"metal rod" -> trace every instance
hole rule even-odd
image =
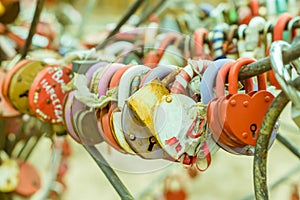
[[[35,137],[35,142],[34,143],[30,148],[26,155],[25,156],[24,161],[27,161],[30,156],[41,139],[42,137],[42,135],[38,135],[36,139]]]
[[[254,164],[253,168],[254,172],[254,181],[255,195],[257,200],[264,200],[268,199],[268,195],[267,178],[266,173],[267,175],[267,158],[269,142],[272,134],[273,128],[276,122],[282,111],[290,100],[288,98],[283,91],[274,99],[267,112],[263,121],[259,132],[254,155]],[[300,91],[300,77],[299,77],[290,84],[294,85]]]
[[[133,200],[134,198],[130,193],[126,187],[122,182],[118,176],[115,172],[110,166],[100,152],[93,146],[86,147],[85,145],[85,148],[94,160],[110,182],[121,198],[121,199],[128,200]]]
[[[283,134],[278,133],[276,138],[277,138],[279,142],[280,142],[287,148],[296,156],[300,159],[300,151],[295,144],[294,144],[289,140],[282,135]]]
[[[139,26],[143,23],[149,18],[151,14],[155,13],[167,0],[159,0],[159,2],[150,10],[141,16],[141,19],[139,21],[136,25],[137,27]]]
[[[101,49],[106,45],[110,38],[116,34],[120,29],[128,20],[137,10],[142,4],[145,0],[136,0],[136,1],[128,10],[122,18],[117,25],[110,33],[103,42],[96,46],[96,50],[100,50]]]
[[[22,59],[24,59],[27,55],[28,52],[30,48],[32,43],[32,39],[36,31],[37,26],[39,21],[40,15],[43,9],[45,0],[37,0],[37,3],[34,15],[30,28],[26,41],[21,53],[22,55]]]
[[[297,166],[293,168],[285,174],[280,178],[271,184],[270,185],[269,189],[272,190],[276,189],[278,186],[286,181],[292,176],[298,172],[300,171],[300,165],[297,165]],[[250,200],[255,199],[255,195],[253,194],[254,193],[250,194],[240,199],[243,200]]]
[[[271,70],[271,64],[270,57],[266,57],[266,58],[261,59],[258,61],[248,65],[242,67],[242,68],[239,73],[239,80],[243,80],[251,77],[256,76],[263,73],[268,71]],[[300,57],[300,44],[298,44],[291,47],[291,48],[285,51],[283,51],[283,63],[286,64],[287,64],[296,59]]]

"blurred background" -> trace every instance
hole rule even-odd
[[[116,169],[118,175],[136,199],[163,199],[163,193],[167,190],[181,190],[186,194],[189,200],[241,200],[254,199],[253,174],[253,157],[241,156],[236,156],[228,153],[220,149],[213,157],[211,165],[207,171],[203,172],[198,172],[192,171],[184,167],[180,164],[172,163],[160,169],[155,170],[151,172],[135,173],[124,172]],[[91,157],[81,145],[68,138],[71,146],[71,155],[69,159],[68,170],[65,176],[65,180],[66,190],[63,195],[62,200],[78,200],[87,199],[91,200],[102,199],[120,199],[113,187],[106,178]],[[299,159],[290,152],[280,142],[276,141],[269,152],[268,167],[268,182],[270,187],[270,199],[274,200],[291,199],[293,194],[300,183],[300,166]],[[84,25],[84,29],[76,23],[69,25],[65,27],[70,34],[79,34],[82,38],[93,39],[92,35],[117,22],[134,0],[123,1],[117,0],[93,0],[89,1],[83,0],[68,0],[79,13],[83,13],[88,12]],[[51,141],[45,137],[38,145],[30,158],[31,163],[35,163],[43,179],[48,171],[50,157],[49,152],[51,148]],[[290,105],[288,105],[280,117],[280,132],[286,136],[298,146],[300,145],[299,129],[293,122],[290,116]],[[58,12],[56,4],[64,2],[58,0],[47,1],[47,10]],[[212,0],[211,1],[205,0],[193,1],[199,3],[207,2],[215,6],[228,1]],[[102,153],[108,157],[114,155],[115,151],[109,147]],[[166,177],[173,177],[173,180],[168,185]],[[102,39],[98,34],[96,39],[99,43]],[[148,4],[153,4],[159,0],[148,1]],[[125,166],[131,163],[121,162],[119,164]],[[91,8],[87,7],[88,1]],[[17,196],[16,199],[22,199]]]

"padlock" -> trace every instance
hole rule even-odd
[[[164,77],[176,69],[176,67],[175,66],[171,66],[157,65],[159,66],[155,68],[150,71],[149,72],[142,81],[140,85],[140,88],[155,78],[163,79]],[[117,114],[114,113],[113,116],[118,118],[121,113]],[[166,157],[160,154],[155,157],[159,158]],[[154,156],[149,153],[148,156],[149,157],[155,158]],[[134,128],[136,122],[134,120],[132,125]],[[156,154],[159,152],[163,152],[161,151],[155,151],[151,150]],[[149,130],[148,130],[145,128],[146,133],[148,133]],[[128,122],[133,120],[126,120],[126,122]],[[146,141],[146,144],[143,146],[147,147],[148,146],[144,146],[147,144],[148,141]],[[131,128],[131,126],[130,125],[126,126]],[[142,140],[138,142],[141,143],[142,141]],[[134,119],[132,118],[128,117],[130,118],[128,119]],[[143,152],[141,152],[142,154],[140,155],[143,155]],[[129,110],[128,113],[131,113]],[[128,130],[126,127],[126,131]],[[136,131],[135,131],[136,133],[138,132]],[[126,119],[128,118],[127,116]],[[126,111],[125,113],[127,113]],[[136,135],[138,135],[137,133]],[[144,151],[146,151],[145,149]],[[127,112],[127,109],[126,110]]]
[[[197,60],[199,59],[208,60],[212,60],[212,56],[206,52],[205,48],[205,44],[204,40],[206,36],[207,38],[208,33],[209,33],[207,29],[203,28],[200,28],[196,29],[193,35],[194,50],[195,54],[193,57],[193,59]]]
[[[214,91],[213,91],[216,84],[216,79],[218,72],[225,64],[229,62],[233,62],[235,60],[229,59],[221,59],[217,60],[208,65],[207,69],[203,72],[203,75],[200,84],[201,103],[208,104],[215,96]]]
[[[227,58],[236,59],[237,59],[238,55],[237,56],[238,50],[238,43],[236,38],[234,37],[237,35],[239,26],[232,24],[234,25],[231,25],[225,41],[222,48],[223,48],[223,52],[227,55]]]
[[[126,97],[127,92],[123,94],[123,91],[120,91],[121,87],[119,90],[118,105],[123,108],[122,111],[121,122],[124,135],[127,142],[130,146],[137,154],[143,158],[148,159],[157,159],[161,158],[168,159],[170,158],[168,154],[160,147],[154,136],[150,132],[148,127],[143,124],[135,115],[133,109],[135,109],[135,101],[140,101],[136,98],[145,98],[143,90],[147,89],[147,86],[150,82],[144,86],[131,96],[128,99],[128,94]],[[126,82],[128,82],[128,78],[126,78],[127,74],[131,71],[127,71],[122,77],[120,81],[120,85],[124,86],[126,92]],[[129,101],[134,108],[128,107]],[[139,102],[137,106],[143,106]],[[148,90],[147,94],[150,95]],[[126,103],[124,102],[127,98]],[[131,99],[134,97],[133,101]]]
[[[215,81],[218,73],[220,69],[224,67],[226,68],[225,65],[227,63],[231,63],[235,60],[229,59],[219,59],[210,64],[204,72],[200,83],[200,90],[201,102],[206,105],[208,105],[212,99],[216,97],[216,95],[214,91],[216,84],[221,84]],[[212,155],[213,154],[219,149],[219,146],[215,144],[215,141],[212,132],[208,130],[206,141],[207,144]],[[212,113],[208,113],[210,109],[207,108],[207,120],[211,121],[210,117]],[[215,122],[212,122],[213,125],[207,124],[210,126],[216,127],[219,124],[215,124]]]
[[[121,113],[119,108],[117,108],[118,102],[116,101],[111,101],[109,108],[109,112],[110,118],[109,116],[110,124],[110,128],[113,136],[116,141],[121,148],[127,153],[135,155],[135,153],[131,148],[127,142],[124,135],[121,124]],[[123,75],[132,65],[126,65],[117,71],[113,76],[110,82],[109,89],[112,90],[117,88]]]
[[[111,102],[109,106],[109,110],[107,116],[105,120],[106,126],[110,128],[111,134],[112,137],[113,135],[113,138],[122,149],[127,153],[131,154],[135,154],[135,153],[128,144],[125,139],[121,124],[121,113],[119,108],[117,108],[118,102],[116,101],[111,101]],[[119,85],[121,79],[124,74],[127,70],[129,70],[132,65],[126,65],[120,69],[115,73],[111,79],[109,86],[110,91],[111,90],[116,89]]]
[[[106,141],[116,149],[121,152],[126,152],[120,146],[117,142],[113,134],[112,133],[110,125],[110,119],[113,109],[109,110],[109,108],[101,108],[100,114],[101,118],[102,119],[98,119],[98,126],[102,126],[102,129],[105,137],[104,138]],[[116,72],[124,66],[123,64],[115,63],[114,63],[105,71],[100,79],[98,89],[98,95],[101,96],[105,96],[107,90],[109,86],[109,83],[115,72]]]
[[[188,195],[187,194],[186,189],[183,183],[183,182],[178,175],[169,175],[171,176],[167,176],[164,181],[164,196],[166,200],[183,200],[187,199]],[[172,188],[174,189],[170,188],[173,187],[170,185],[175,183],[176,181],[178,185],[177,188],[178,186],[180,187],[176,189]]]
[[[96,116],[95,115],[93,111],[87,110],[78,110],[73,117],[74,124],[78,132],[77,132],[81,142],[84,145],[90,146],[98,144],[104,141],[104,140],[100,134],[98,129]]]
[[[264,53],[264,50],[265,48],[263,43],[261,43],[260,34],[261,31],[263,30],[266,23],[265,19],[259,16],[255,16],[257,17],[252,18],[248,25],[247,29],[245,31],[245,36],[246,34],[245,41],[245,45],[246,51],[240,56],[243,57],[253,57],[257,59],[259,59],[265,57]],[[262,54],[259,54],[259,52],[263,52]]]
[[[216,85],[216,98],[212,99],[209,103],[207,109],[207,117],[209,129],[212,131],[214,138],[219,145],[225,150],[237,147],[243,147],[244,145],[237,141],[231,140],[234,139],[227,135],[227,133],[223,131],[223,125],[220,121],[218,114],[219,110],[218,106],[221,99],[225,97],[224,86],[226,78],[226,76],[228,73],[233,64],[233,62],[229,62],[225,64],[224,64],[217,74]],[[218,77],[221,77],[221,80],[218,80]],[[228,147],[229,148],[224,148],[224,147]]]
[[[68,67],[49,66],[40,71],[35,78],[29,91],[28,96],[29,105],[32,113],[40,119],[46,122],[49,122],[53,124],[63,124],[63,101],[66,94],[61,88],[70,81],[72,77],[72,72]]]
[[[178,44],[175,44],[167,46],[161,58],[158,63],[160,65],[175,65],[181,67],[183,67],[186,63],[183,56],[181,55],[183,54],[181,50],[178,48]],[[182,39],[183,38],[178,38],[178,40]]]
[[[74,128],[73,123],[74,125],[73,118],[74,116],[77,111],[86,109],[86,107],[83,103],[76,99],[74,95],[74,91],[72,91],[67,94],[68,96],[65,98],[64,103],[64,110],[63,114],[64,123],[68,132],[73,139],[78,142],[81,143],[81,141],[78,135],[76,128]],[[92,84],[92,80],[94,73],[106,66],[109,64],[105,62],[101,62],[96,64],[92,66],[87,70],[85,75],[87,80],[87,87],[91,87]]]
[[[298,127],[300,127],[300,114],[299,109],[300,91],[288,83],[294,79],[293,74],[293,72],[296,73],[297,69],[294,70],[290,65],[284,65],[283,62],[282,51],[287,49],[291,46],[289,44],[283,41],[275,41],[277,42],[273,42],[270,49],[271,63],[272,68],[275,73],[275,76],[282,89],[288,97],[292,102],[292,104],[291,115],[293,120]]]
[[[274,24],[273,35],[273,41],[282,40],[284,34],[285,28],[288,24],[288,23],[292,18],[291,14],[287,13],[282,13],[278,18],[275,25]],[[268,77],[271,84],[273,85],[278,89],[282,89],[280,85],[275,77],[273,70],[268,72]]]
[[[293,42],[293,40],[297,34],[296,29],[293,29],[293,25],[294,27],[295,23],[299,23],[300,17],[300,16],[297,16],[295,17],[288,22],[288,30],[287,32],[285,41],[289,43]]]
[[[154,47],[155,49],[151,51],[145,56],[144,61],[143,60],[144,65],[148,66],[151,68],[155,68],[161,59],[165,52],[165,51],[170,44],[180,38],[180,35],[177,33],[173,32],[171,33],[170,33],[163,35],[163,39],[162,40],[157,47]]]
[[[190,128],[197,118],[197,112],[193,112],[194,108],[196,108],[196,102],[191,98],[185,95],[179,94],[169,94],[161,97],[157,103],[153,113],[154,135],[160,145],[170,156],[176,160],[178,160],[192,145],[198,145],[199,141],[199,136],[192,137],[187,134]],[[197,146],[194,146],[194,150],[190,150],[194,153]]]
[[[267,111],[269,106],[274,98],[274,97],[270,92],[266,91],[266,86],[265,79],[261,77],[265,75],[260,75],[258,82],[259,90],[250,96],[249,94],[237,94],[238,86],[238,73],[242,66],[249,64],[256,61],[253,59],[245,58],[241,58],[235,62],[229,73],[229,93],[223,101],[219,103],[219,116],[220,120],[224,122],[223,130],[227,132],[227,134],[232,136],[236,138],[243,143],[248,145],[255,146],[260,126]],[[239,115],[235,114],[239,112]]]
[[[192,67],[191,64],[187,65],[177,76],[170,90],[174,94],[170,94],[162,96],[158,101],[156,106],[154,110],[154,117],[153,121],[155,129],[153,133],[160,144],[165,151],[177,161],[189,149],[194,155],[195,149],[195,145],[199,143],[193,140],[199,140],[199,136],[194,138],[186,135],[189,129],[195,121],[197,117],[197,112],[193,112],[197,106],[195,101],[191,98],[187,96],[183,95],[178,95],[186,93],[187,86],[192,78],[203,70],[202,69],[207,67],[209,61],[203,62],[201,67],[197,65],[197,66]],[[182,122],[174,124],[174,121]],[[184,84],[182,80],[187,81]]]
[[[19,111],[26,114],[33,114],[30,108],[28,98],[28,94],[32,84],[35,78],[39,72],[47,66],[46,64],[39,61],[30,61],[26,64],[16,65],[15,67],[7,72],[7,75],[3,87],[4,96],[7,96],[12,105]]]
[[[19,181],[19,177],[20,169],[16,160],[11,159],[3,150],[1,150],[0,155],[1,162],[0,169],[0,177],[1,175],[0,184],[0,191],[6,193],[15,191],[15,190],[18,186]]]
[[[181,94],[185,94],[189,82],[195,77],[200,74],[203,74],[206,69],[212,62],[213,61],[206,60],[202,60],[194,61],[192,60],[187,66],[183,68],[183,69],[176,78],[170,89],[170,90],[172,93]]]
[[[18,186],[14,192],[19,195],[25,197],[29,197],[36,193],[41,187],[41,178],[36,168],[31,164],[27,162],[21,161],[20,160],[18,164],[20,169]]]
[[[226,54],[223,51],[223,45],[225,41],[225,34],[227,31],[229,27],[229,25],[225,23],[223,23],[218,25],[214,28],[213,33],[212,47],[213,49],[213,59],[216,60],[224,58],[226,58]]]
[[[162,80],[168,75],[175,70],[179,68],[178,67],[174,65],[158,65],[156,68],[152,69],[148,75],[145,79],[145,80],[141,82],[140,87],[140,88],[147,84],[148,83],[152,80],[156,78],[159,78],[157,79]]]
[[[74,96],[74,92],[72,91],[68,93],[67,93],[64,100],[63,109],[63,124],[64,124],[66,129],[68,133],[76,142],[81,143],[81,141],[78,135],[74,129],[73,123],[72,122],[73,120],[72,107],[74,108],[73,104]],[[83,106],[83,105],[80,101],[79,103]]]

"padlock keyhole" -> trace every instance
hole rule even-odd
[[[26,97],[28,97],[29,90],[26,90],[25,92],[19,95],[19,98]]]
[[[154,146],[155,143],[156,145],[156,140],[154,136],[151,136],[149,139],[149,143],[150,143],[147,150],[150,151],[152,151]]]
[[[256,134],[255,134],[257,130],[257,125],[253,123],[253,124],[250,125],[250,130],[252,133],[252,138],[256,138]]]

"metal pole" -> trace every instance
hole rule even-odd
[[[300,151],[295,144],[294,144],[282,135],[283,134],[278,133],[276,139],[277,137],[278,142],[279,141],[288,149],[296,156],[300,159]]]
[[[142,4],[145,0],[136,0],[136,1],[128,10],[122,18],[117,25],[110,33],[103,42],[96,46],[96,50],[100,50],[101,49],[106,45],[110,38],[116,34],[120,29],[128,20],[137,10]]]
[[[287,97],[283,91],[274,99],[274,100],[270,106],[266,114],[261,126],[258,137],[255,150],[254,159],[254,164],[253,168],[254,172],[254,183],[255,193],[256,199],[260,200],[264,200],[268,199],[268,190],[266,174],[267,174],[267,158],[269,142],[272,134],[273,128],[276,122],[282,111],[289,101],[288,97]],[[299,77],[291,83],[300,90],[300,77]]]
[[[136,25],[137,27],[141,25],[143,23],[149,18],[151,14],[155,13],[166,1],[167,0],[159,0],[159,2],[150,10],[143,15],[142,16],[138,23]]]
[[[26,56],[29,50],[32,43],[32,39],[36,31],[37,26],[39,21],[40,15],[43,9],[45,0],[38,0],[37,3],[34,15],[30,28],[25,44],[22,50],[22,58],[23,60]]]
[[[123,200],[133,200],[134,198],[130,193],[126,187],[122,182],[118,176],[115,172],[110,166],[100,152],[93,146],[86,147],[85,145],[85,148],[94,160],[110,182],[121,198]]]

